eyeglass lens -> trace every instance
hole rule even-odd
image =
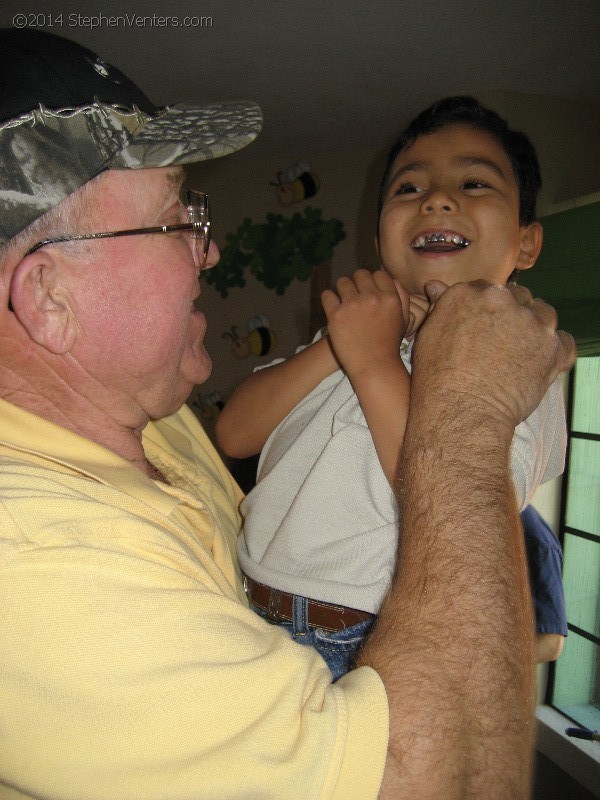
[[[210,244],[210,219],[209,212],[208,195],[190,190],[185,191],[184,199],[189,221],[195,223],[200,223],[199,227],[191,232],[193,257],[197,268],[201,270],[205,268]]]

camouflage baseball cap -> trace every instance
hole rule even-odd
[[[262,119],[259,107],[251,102],[224,102],[201,107],[177,106],[158,108],[120,71],[103,61],[91,51],[67,39],[32,29],[2,29],[0,33],[0,227],[0,244],[5,243],[39,217],[89,180],[107,168],[143,168],[182,164],[212,159],[237,151],[252,141],[260,130]]]

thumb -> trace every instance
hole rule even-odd
[[[439,280],[430,280],[425,283],[424,290],[432,306],[448,288],[448,285]]]

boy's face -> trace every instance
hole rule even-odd
[[[383,268],[411,294],[424,295],[424,283],[437,278],[449,284],[481,279],[504,285],[514,269],[526,269],[533,266],[541,248],[542,232],[538,222],[528,226],[519,225],[519,191],[509,160],[500,143],[489,133],[461,124],[418,137],[411,147],[399,153],[391,170],[379,223],[379,240],[376,244]]]

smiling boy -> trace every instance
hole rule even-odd
[[[328,332],[290,359],[254,373],[235,391],[217,421],[217,435],[225,453],[241,458],[261,451],[257,485],[241,506],[246,523],[237,547],[250,601],[258,613],[288,628],[296,640],[315,646],[326,659],[335,678],[344,673],[372,625],[390,582],[397,549],[397,511],[392,488],[400,478],[396,472],[408,413],[413,342],[436,294],[436,281],[450,284],[481,279],[503,287],[519,271],[533,266],[541,248],[543,230],[535,218],[535,200],[541,184],[536,153],[525,135],[511,131],[502,119],[470,97],[445,98],[419,115],[406,129],[390,153],[381,188],[376,245],[382,269],[373,273],[362,270],[337,282],[337,292],[325,291],[322,299],[328,322]],[[565,441],[564,413],[560,388],[555,382],[536,411],[515,430],[511,454],[512,475],[519,508],[524,508],[539,485],[563,472]]]
[[[541,249],[542,230],[529,207],[521,208],[518,184],[508,156],[499,140],[489,132],[464,124],[454,124],[419,136],[413,144],[402,150],[394,158],[385,181],[379,220],[378,250],[382,264],[388,273],[398,280],[408,293],[424,296],[424,282],[437,278],[448,284],[483,279],[499,284],[505,284],[515,269],[521,270],[532,267]]]

